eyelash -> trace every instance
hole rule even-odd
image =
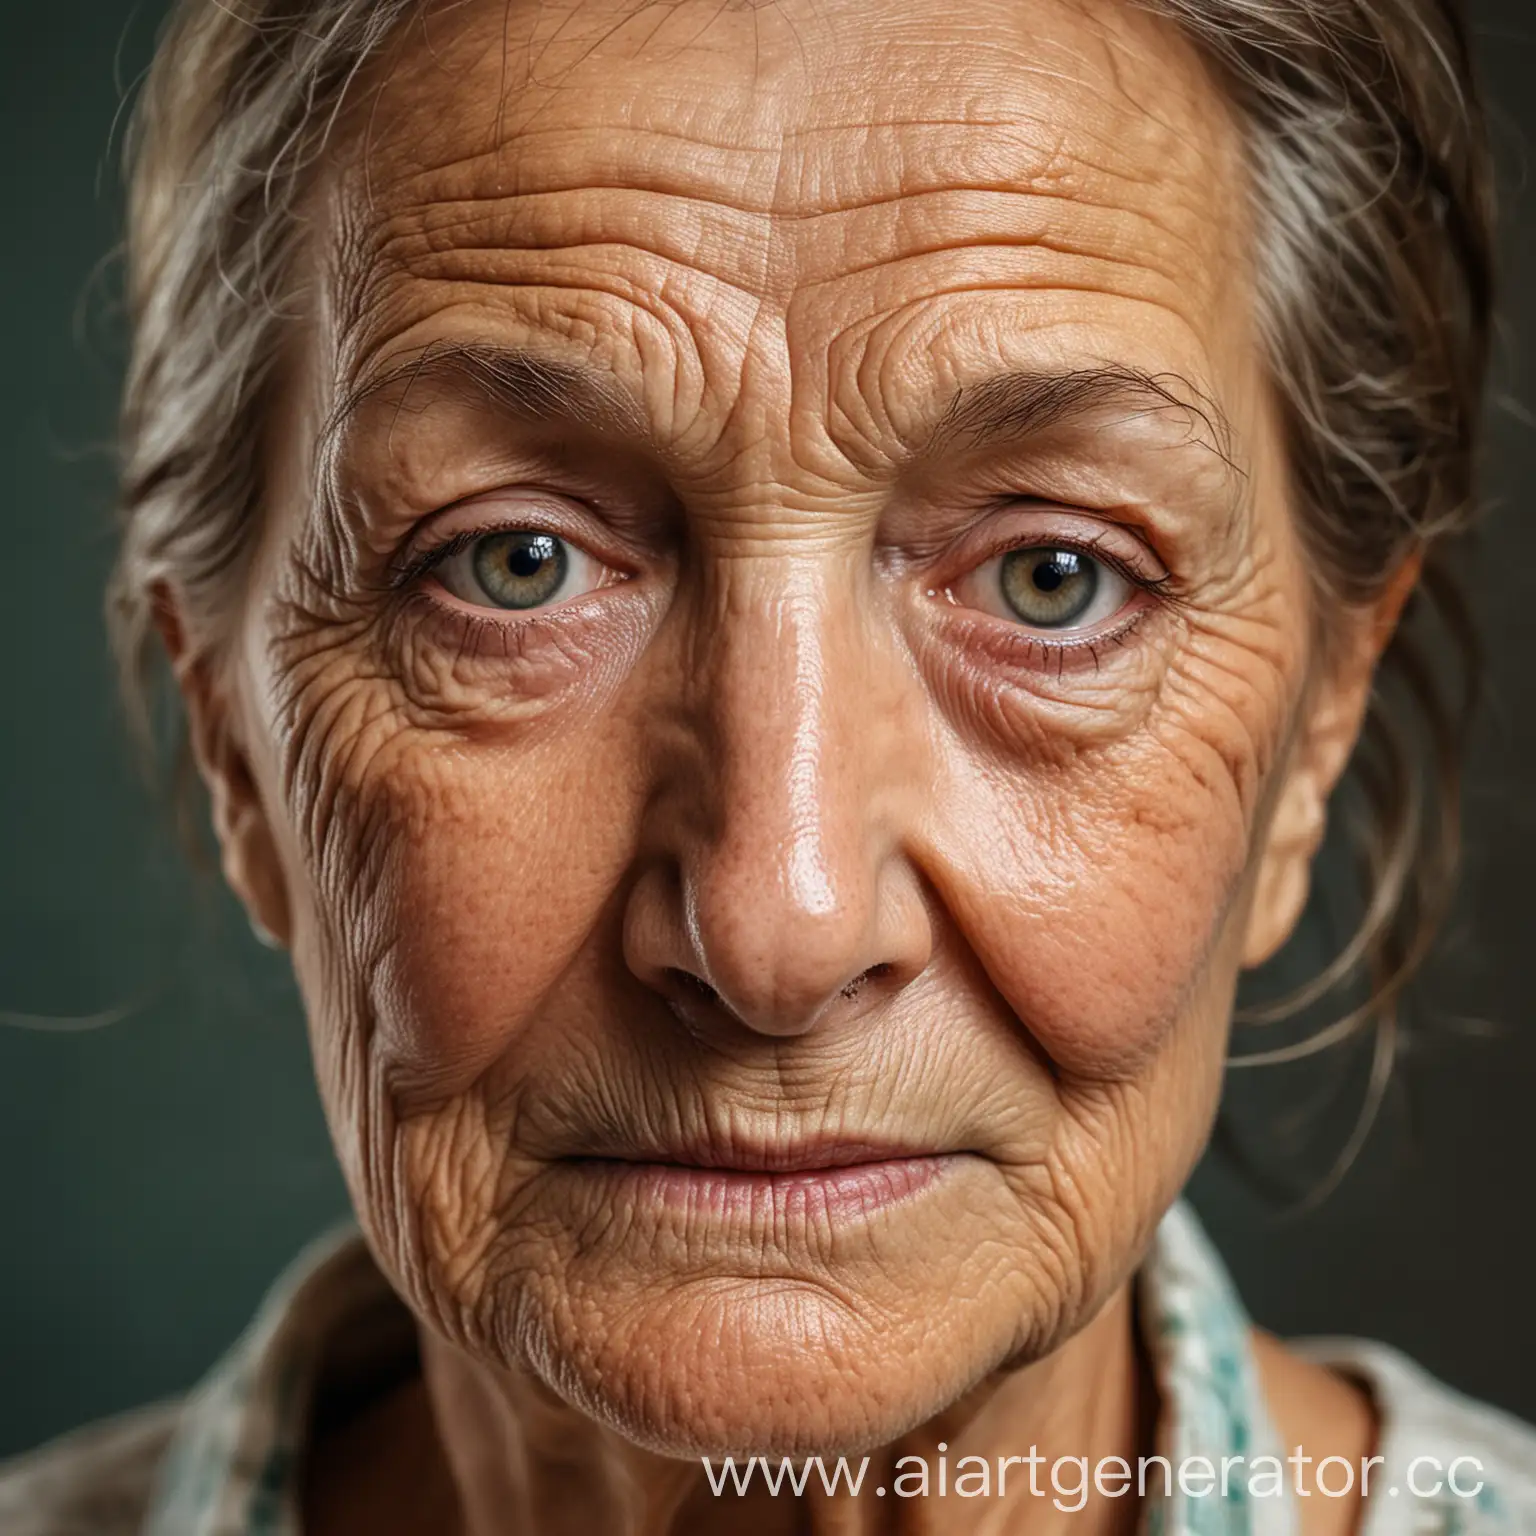
[[[1110,568],[1134,586],[1165,600],[1173,600],[1175,582],[1171,572],[1155,578],[1137,570],[1132,563],[1117,553],[1106,549],[1107,536],[1086,537],[1050,532],[1037,537],[1000,539],[986,549],[980,558],[970,560],[966,573],[993,559],[1019,550],[1040,548],[1061,550],[1086,556]]]
[[[389,575],[389,586],[397,590],[407,588],[437,567],[483,538],[507,530],[508,524],[491,524],[486,526],[462,530],[443,541],[422,551],[402,564],[392,563]],[[530,531],[547,532],[553,537],[564,538],[557,530],[536,528],[530,523]]]

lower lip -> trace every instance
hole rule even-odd
[[[636,1205],[663,1208],[688,1217],[744,1224],[790,1220],[847,1220],[864,1218],[909,1200],[937,1184],[955,1158],[947,1156],[916,1156],[818,1169],[768,1172],[595,1158],[578,1160],[575,1165],[607,1181]]]

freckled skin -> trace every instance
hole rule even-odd
[[[429,12],[360,89],[312,201],[311,314],[273,447],[271,505],[224,694],[198,732],[232,738],[255,786],[250,815],[226,817],[226,868],[255,911],[292,943],[331,1127],[365,1231],[430,1332],[461,1345],[504,1414],[576,1410],[659,1456],[884,1448],[935,1423],[1019,1450],[1038,1420],[1120,1436],[1134,1376],[1125,1282],[1209,1134],[1237,974],[1292,925],[1325,798],[1357,722],[1375,642],[1308,689],[1308,588],[1251,310],[1238,141],[1215,89],[1169,29],[1115,5],[848,1],[747,9],[562,0],[536,8],[471,5]],[[933,1186],[859,1220],[767,1209],[750,1219],[616,1200],[580,1157],[633,1155],[678,1135],[721,1151],[830,1134],[954,1154]],[[391,589],[390,572],[425,540],[538,518],[592,558],[600,584],[547,612],[474,612],[427,576]],[[1001,548],[1084,540],[1132,574],[1127,622],[1087,644],[1037,633],[952,595]],[[1103,399],[1002,441],[933,436],[953,396],[999,375],[1106,368],[1168,380],[1176,403]],[[456,342],[599,368],[628,415],[516,420],[460,379],[397,369]],[[575,1521],[617,1495],[597,1472],[540,1517]],[[685,1507],[654,1467],[650,1530]]]

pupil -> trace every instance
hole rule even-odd
[[[1042,591],[1048,593],[1056,591],[1071,574],[1066,568],[1066,561],[1059,556],[1038,566],[1034,573],[1034,584]]]
[[[540,567],[549,559],[552,552],[548,547],[549,541],[546,537],[537,537],[520,544],[514,544],[509,551],[507,563],[510,573],[516,577],[527,578],[538,574]]]

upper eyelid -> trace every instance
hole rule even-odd
[[[592,550],[585,541],[560,524],[564,520],[531,514],[496,518],[457,530],[441,538],[424,542],[413,549],[409,542],[391,556],[386,568],[390,587],[400,587],[408,584],[481,538],[519,530],[549,534],[579,549],[586,557],[606,566],[611,566],[611,559]],[[433,516],[434,521],[451,514],[459,504],[453,504]]]
[[[606,563],[645,560],[666,515],[654,496],[643,488],[638,492],[602,474],[573,472],[558,464],[542,469],[533,465],[525,478],[520,472],[498,484],[484,485],[427,508],[414,517],[401,536],[401,547],[421,547],[423,531],[457,515],[484,513],[485,522],[475,530],[483,535],[524,526],[552,533],[578,545]],[[398,552],[392,563],[401,564]]]
[[[1000,497],[984,508],[978,508],[979,515],[951,538],[941,541],[920,557],[925,563],[955,567],[960,560],[974,564],[1010,549],[1059,545],[1095,555],[1148,585],[1174,584],[1171,568],[1138,522],[1115,518],[1110,512],[1028,497]],[[1128,556],[1120,546],[1122,542],[1136,553]],[[1027,518],[1031,526],[1019,526]],[[1149,575],[1142,567],[1153,567]]]

